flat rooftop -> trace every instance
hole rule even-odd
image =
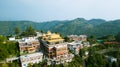
[[[43,55],[43,53],[39,52],[36,53],[28,54],[20,56],[20,58],[26,58],[35,57],[36,56]]]
[[[75,42],[67,43],[71,45],[82,44],[81,41],[79,41]]]

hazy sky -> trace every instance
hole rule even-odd
[[[0,20],[23,20],[40,21],[46,21],[57,20],[61,20],[74,19],[79,17],[80,18],[92,19],[93,18],[100,18],[108,20],[120,19],[120,0],[0,0]]]

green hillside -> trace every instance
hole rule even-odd
[[[102,19],[95,19],[87,20],[83,18],[77,18],[73,20],[71,20],[57,21],[43,22],[39,23],[30,21],[0,21],[0,34],[5,35],[9,35],[14,33],[14,28],[17,27],[21,27],[19,28],[23,31],[27,26],[33,26],[33,28],[35,28],[37,30],[41,30],[45,31],[45,32],[49,30],[53,32],[58,32],[65,36],[67,35],[74,34],[78,34],[76,35],[82,34],[91,35],[102,36],[110,34],[118,34],[116,33],[120,32],[120,20],[106,21]]]

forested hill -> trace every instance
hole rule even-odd
[[[77,18],[73,20],[56,21],[44,22],[40,23],[29,21],[0,21],[0,34],[5,35],[9,35],[14,33],[14,28],[16,27],[20,27],[21,31],[22,31],[28,26],[33,26],[36,30],[40,30],[47,31],[49,30],[53,32],[57,32],[60,33],[65,36],[65,35],[76,34],[78,35],[81,34],[91,35],[102,36],[110,34],[118,34],[116,33],[120,32],[120,20],[106,21],[102,19],[95,19],[87,20],[83,18]]]

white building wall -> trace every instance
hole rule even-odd
[[[43,53],[39,52],[37,53],[29,54],[20,56],[21,66],[24,67],[28,67],[28,64],[31,63],[32,63],[32,64],[41,62],[43,57]]]

